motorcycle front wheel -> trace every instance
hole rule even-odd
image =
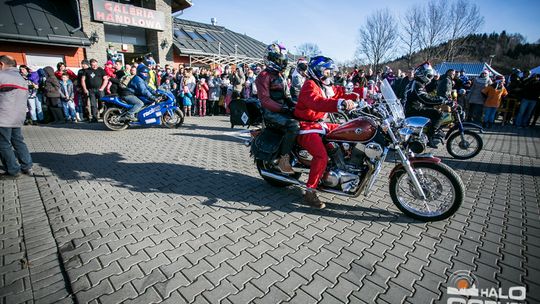
[[[463,140],[460,132],[455,132],[451,134],[446,143],[446,147],[449,154],[453,157],[457,159],[469,159],[474,157],[479,154],[483,147],[483,141],[480,135],[475,132],[468,130],[464,130]]]
[[[425,200],[420,196],[408,174],[404,169],[397,171],[391,178],[389,188],[391,197],[394,204],[406,215],[410,217],[424,222],[444,220],[454,214],[460,206],[464,197],[464,187],[463,183],[455,171],[446,165],[439,163],[417,163],[411,164],[416,175],[426,196]]]
[[[104,114],[103,119],[105,126],[109,129],[115,131],[125,130],[129,125],[129,123],[127,122],[120,122],[119,119],[121,114],[121,110],[117,108],[108,108]]]
[[[178,109],[176,109],[171,116],[167,111],[163,115],[163,125],[164,125],[169,128],[177,128],[181,126],[183,124],[184,120],[184,116],[183,112]]]

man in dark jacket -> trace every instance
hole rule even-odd
[[[412,70],[407,71],[406,76],[406,77],[401,78],[397,79],[394,83],[394,90],[396,94],[396,96],[400,99],[404,99],[405,95],[405,91],[409,83],[413,81],[414,77],[414,70],[410,69]]]
[[[516,117],[516,126],[521,127],[527,127],[532,114],[536,105],[539,100],[540,96],[540,74],[535,74],[523,82],[523,87],[521,93],[522,98],[518,114]]]
[[[436,148],[437,146],[433,139],[434,133],[440,126],[442,116],[441,112],[433,108],[434,106],[443,104],[446,99],[442,97],[432,97],[426,92],[425,88],[426,84],[430,82],[433,77],[435,72],[429,63],[425,62],[416,68],[414,72],[415,76],[413,81],[408,84],[405,95],[406,99],[405,106],[405,113],[407,117],[414,116],[422,116],[430,119],[432,124],[431,128],[426,132],[429,138],[429,143],[430,147]]]
[[[450,98],[452,93],[453,83],[453,82],[455,75],[455,70],[451,69],[450,69],[445,72],[445,77],[440,79],[437,85],[437,96],[439,96],[445,98]]]
[[[9,56],[1,55],[0,60],[0,99],[0,159],[7,172],[0,177],[2,179],[14,179],[20,177],[21,172],[30,175],[32,174],[32,159],[24,140],[21,129],[26,117],[28,93],[28,88],[26,80],[20,74],[15,60]],[[17,163],[17,158],[20,163]]]
[[[267,121],[279,126],[284,129],[285,133],[280,148],[280,158],[277,166],[282,173],[293,174],[294,172],[290,163],[289,154],[294,146],[298,132],[300,128],[298,121],[293,118],[294,107],[286,81],[282,74],[288,63],[287,53],[286,48],[278,44],[272,44],[267,47],[265,61],[267,68],[258,75],[256,82],[258,96],[264,109],[264,119]]]

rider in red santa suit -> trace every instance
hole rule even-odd
[[[319,200],[316,193],[316,189],[325,171],[328,160],[327,152],[322,140],[322,136],[340,125],[336,124],[324,123],[323,121],[327,112],[338,112],[338,109],[344,108],[349,111],[355,107],[354,102],[344,98],[356,98],[352,95],[346,95],[343,87],[339,87],[333,86],[332,72],[336,68],[332,59],[322,56],[312,57],[309,63],[307,74],[307,79],[300,92],[294,114],[297,119],[300,120],[300,131],[296,141],[313,156],[307,186],[307,190],[304,197],[304,202],[312,206],[319,208],[324,208],[325,204]]]

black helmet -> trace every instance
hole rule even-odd
[[[426,84],[430,82],[433,78],[436,73],[430,63],[426,61],[418,66],[416,68],[414,72],[415,79],[419,81],[424,84]]]
[[[288,62],[287,51],[284,46],[280,44],[274,43],[275,44],[268,45],[266,49],[266,53],[264,58],[265,60],[265,64],[271,69],[278,72],[282,72],[287,66]]]

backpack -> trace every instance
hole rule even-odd
[[[123,75],[119,82],[120,83],[120,87],[124,89],[128,88],[128,86],[130,82],[134,76],[135,75]]]

